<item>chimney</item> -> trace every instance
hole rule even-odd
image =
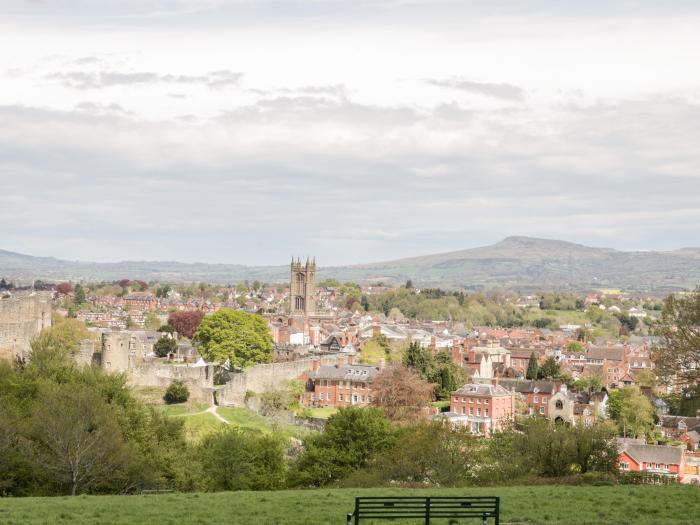
[[[377,337],[381,335],[381,327],[377,324],[373,324],[372,329],[372,335],[373,337]]]

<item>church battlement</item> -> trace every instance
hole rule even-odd
[[[308,316],[314,313],[315,309],[315,277],[316,267],[315,258],[311,259],[307,258],[303,265],[300,258],[296,259],[292,258],[290,276],[290,299],[289,310],[291,315],[299,315]]]

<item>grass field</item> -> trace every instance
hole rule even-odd
[[[14,498],[0,499],[0,523],[10,525],[68,524],[73,525],[101,524],[106,525],[167,525],[304,524],[345,524],[345,514],[352,509],[355,496],[400,495],[496,495],[501,497],[502,524],[601,525],[697,525],[700,521],[700,488],[689,486],[615,486],[609,487],[531,486],[521,487],[446,489],[337,489],[267,492],[206,493],[140,496],[90,496],[43,498]],[[477,519],[461,522],[481,525]],[[448,522],[435,520],[435,525]],[[413,523],[403,520],[395,523]]]

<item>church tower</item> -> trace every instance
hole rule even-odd
[[[304,266],[298,258],[296,261],[292,258],[291,269],[290,292],[290,314],[307,316],[314,313],[315,309],[315,277],[316,267],[315,258],[310,262],[308,257]]]

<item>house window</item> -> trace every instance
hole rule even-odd
[[[464,406],[461,409],[461,413],[464,415],[466,412],[466,410]]]
[[[539,411],[540,415],[544,415],[545,411],[544,405],[543,407],[542,405],[539,409]]]
[[[563,402],[561,400],[557,400],[555,404],[556,409],[561,410],[563,409]]]
[[[352,398],[353,403],[357,403],[358,401],[358,397],[357,395],[353,395]]]
[[[481,405],[479,404],[481,404],[481,400],[479,399],[477,399],[477,404]]]
[[[539,398],[538,396],[534,396],[534,403],[538,403],[539,402]]]
[[[469,398],[469,403],[471,404],[475,403],[474,402],[473,398]]]
[[[469,414],[470,416],[473,415],[473,407],[469,407]]]
[[[629,463],[625,462],[621,462],[620,464],[620,468],[623,470],[629,470]]]
[[[343,401],[343,396],[344,395],[340,394],[338,396],[339,401]]]
[[[544,405],[547,401],[547,398],[546,397],[543,397],[542,396],[541,401]]]
[[[489,400],[487,398],[485,401],[484,399],[484,404],[487,405],[489,404]]]
[[[480,416],[481,414],[481,408],[477,408],[477,416]]]
[[[485,408],[484,411],[484,416],[488,417],[489,413],[489,412],[488,408]]]
[[[324,400],[324,393],[320,393],[319,396],[319,400]]]

